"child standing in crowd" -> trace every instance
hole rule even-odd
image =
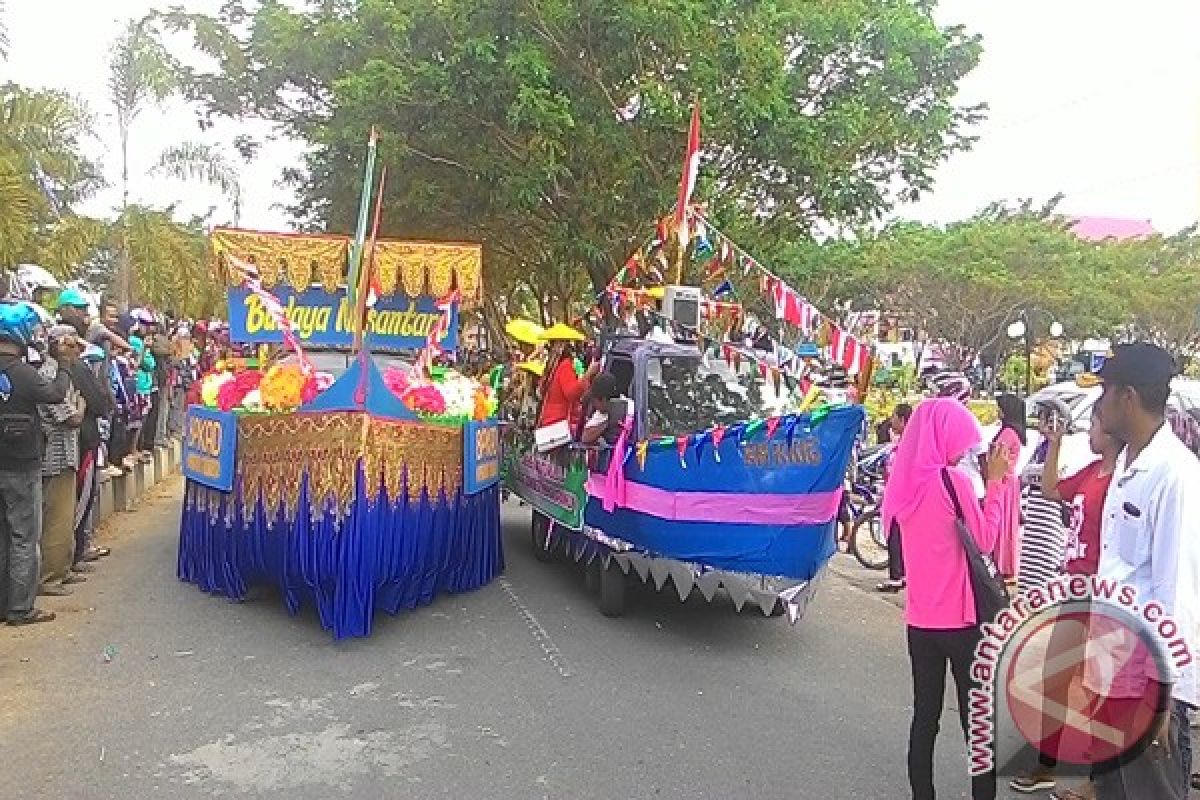
[[[187,405],[187,397],[192,386],[198,379],[198,367],[196,350],[191,335],[191,330],[186,322],[180,322],[171,341],[171,359],[172,357],[170,415],[168,430],[171,435],[178,435],[182,433]]]
[[[1043,434],[1043,438],[1022,473],[1022,525],[1018,584],[1019,594],[1025,594],[1036,587],[1042,587],[1061,573],[1067,536],[1067,519],[1068,509],[1048,487],[1056,484],[1059,478],[1060,462],[1057,445],[1051,460],[1051,439]],[[1042,431],[1051,430],[1066,431],[1070,414],[1060,400],[1048,400],[1038,406],[1039,425]],[[1055,474],[1047,475],[1048,469]]]
[[[134,390],[139,413],[135,424],[130,425],[131,436],[135,428],[137,433],[132,440],[132,454],[145,463],[151,460],[150,452],[153,448],[153,439],[157,425],[156,408],[153,401],[155,390],[155,373],[156,363],[153,355],[148,348],[144,333],[140,328],[136,328],[129,338],[133,353],[130,366],[134,376]]]
[[[1026,442],[1025,406],[1022,400],[1014,394],[1003,394],[997,400],[1000,417],[1001,429],[992,442],[992,446],[1004,449],[1007,454],[1010,467],[1001,484],[1003,516],[994,556],[997,569],[1006,580],[1012,582],[1017,577],[1020,549],[1020,519],[1021,499],[1020,482],[1016,474],[1016,465],[1022,448]]]

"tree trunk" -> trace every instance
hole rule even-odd
[[[122,168],[122,203],[120,243],[118,257],[118,292],[120,302],[125,309],[131,308],[133,288],[132,266],[130,258],[130,244],[128,215],[129,199],[128,152],[129,137],[127,128],[123,126],[120,132]]]

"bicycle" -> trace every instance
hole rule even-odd
[[[866,569],[879,570],[887,568],[889,559],[886,538],[884,534],[881,515],[882,493],[882,468],[892,448],[885,446],[867,453],[855,466],[855,475],[846,496],[852,523],[847,549]]]

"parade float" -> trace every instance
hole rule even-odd
[[[551,449],[528,414],[505,426],[504,486],[531,506],[534,553],[543,561],[560,551],[587,565],[589,581],[598,585],[601,612],[614,617],[623,612],[626,581],[636,578],[660,591],[671,582],[681,602],[697,591],[707,602],[725,593],[739,611],[748,604],[768,615],[785,614],[794,622],[804,613],[825,565],[836,551],[835,528],[849,460],[864,428],[865,413],[849,387],[836,387],[824,377],[835,371],[868,383],[872,359],[869,345],[818,312],[810,302],[718,230],[691,201],[699,159],[699,114],[694,112],[677,209],[661,220],[597,299],[592,316],[605,331],[601,363],[620,399],[609,402],[609,427],[599,445],[580,442],[581,419],[573,442]],[[762,306],[774,313],[774,337],[758,336],[734,287],[759,293]],[[564,349],[552,347],[544,375],[554,375]],[[685,261],[694,267],[695,286],[681,281]],[[543,380],[540,401],[545,403],[547,380]],[[673,263],[676,277],[666,284]]]
[[[683,601],[696,589],[709,602],[722,589],[739,610],[749,602],[768,614],[786,612],[794,622],[804,612],[821,569],[836,550],[834,529],[847,463],[865,416],[859,405],[821,406],[802,411],[802,401],[781,383],[778,391],[753,364],[736,368],[702,346],[629,337],[614,341],[604,358],[604,369],[618,378],[621,394],[629,398],[633,411],[612,445],[569,444],[557,452],[540,452],[530,423],[505,426],[505,487],[532,507],[532,536],[535,555],[547,561],[557,549],[586,564],[599,587],[601,611],[614,616],[623,612],[626,578],[633,576],[662,590],[669,580]]]
[[[477,300],[481,286],[481,248],[477,245],[379,240],[368,244],[358,257],[371,267],[372,307],[353,291],[354,240],[342,236],[286,235],[217,228],[212,234],[213,266],[227,281],[230,340],[271,349],[262,370],[218,371],[203,378],[202,403],[189,407],[184,444],[185,491],[177,575],[205,591],[241,601],[252,584],[275,584],[292,614],[309,602],[335,638],[370,635],[375,610],[393,614],[432,602],[438,594],[471,591],[491,581],[503,568],[499,518],[499,439],[492,391],[452,370],[427,364],[429,348],[453,355],[457,343],[459,305]],[[345,371],[319,369],[314,363],[330,352],[338,354]],[[356,337],[356,307],[362,311],[361,335]]]

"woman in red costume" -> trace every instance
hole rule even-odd
[[[553,371],[545,385],[545,396],[537,426],[540,428],[573,418],[580,412],[579,403],[590,386],[592,379],[599,371],[599,363],[593,363],[582,376],[577,376],[574,365],[574,348],[585,340],[583,334],[559,323],[548,330],[543,335],[544,340],[553,344],[555,352],[550,359],[553,364],[555,355],[559,358]]]

